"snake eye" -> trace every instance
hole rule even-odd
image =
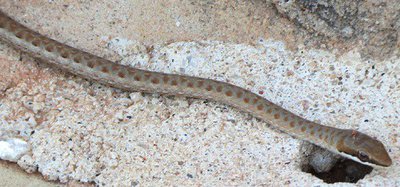
[[[369,159],[368,153],[367,155],[365,152],[359,151],[358,156],[358,158],[362,161],[368,161]]]

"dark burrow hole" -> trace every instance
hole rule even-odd
[[[304,172],[309,173],[319,178],[327,183],[333,183],[340,182],[355,183],[359,180],[362,179],[374,169],[370,166],[364,165],[354,161],[335,154],[327,150],[311,144],[305,142],[301,148],[301,152],[303,156],[302,160],[301,169]]]

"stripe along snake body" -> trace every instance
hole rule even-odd
[[[138,91],[152,93],[161,93],[169,95],[182,95],[190,97],[213,100],[233,106],[243,111],[249,112],[254,116],[295,137],[307,141],[364,164],[371,165],[390,166],[392,162],[383,144],[379,141],[363,133],[353,130],[336,128],[320,125],[297,116],[259,96],[245,89],[226,83],[213,80],[187,76],[147,71],[116,64],[110,61],[77,49],[48,38],[18,23],[0,11],[0,38],[4,41],[17,49],[25,52],[40,60],[79,76],[121,89],[129,91]]]

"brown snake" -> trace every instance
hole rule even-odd
[[[243,111],[248,112],[254,116],[291,135],[295,137],[312,143],[336,153],[354,160],[361,163],[369,165],[390,166],[392,162],[383,144],[379,141],[367,135],[357,131],[348,129],[340,129],[322,125],[303,119],[257,95],[245,89],[223,82],[207,79],[195,77],[147,71],[116,64],[110,61],[50,39],[18,23],[0,11],[0,38],[5,42],[19,50],[23,51],[42,61],[79,76],[121,89],[129,91],[138,91],[152,93],[161,93],[169,95],[183,95],[189,97],[214,100],[226,104],[233,106]]]

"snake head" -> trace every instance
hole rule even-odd
[[[342,137],[337,143],[336,147],[339,152],[343,154],[343,153],[347,156],[362,163],[369,164],[373,164],[387,167],[391,165],[392,161],[385,148],[383,144],[379,141],[367,135],[357,131],[353,130],[346,130]]]

